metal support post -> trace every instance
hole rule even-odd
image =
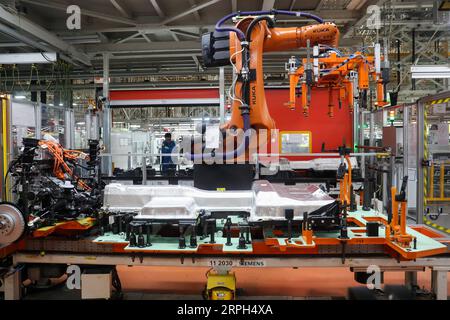
[[[90,111],[85,115],[86,136],[86,140],[97,140],[98,138],[98,116]]]
[[[416,223],[420,224],[423,223],[424,205],[424,192],[425,182],[424,175],[425,171],[422,162],[424,159],[425,128],[424,117],[425,110],[425,106],[423,102],[419,101],[417,104],[417,161],[417,185],[416,206],[417,210],[416,215]]]
[[[66,108],[64,112],[64,147],[68,149],[72,149],[74,146],[74,122],[73,109],[71,108]]]
[[[41,139],[42,137],[42,128],[41,130],[42,122],[42,106],[40,103],[36,103],[34,106],[35,120],[35,135],[36,139]]]
[[[353,143],[354,145],[352,147],[354,152],[358,152],[357,151],[354,147],[356,145],[363,145],[363,141],[360,140],[360,132],[362,129],[362,123],[360,122],[359,109],[358,103],[355,100],[354,104],[353,117]]]
[[[417,286],[417,271],[406,271],[405,274],[405,286],[406,286],[410,289],[411,289],[416,286]]]
[[[103,142],[105,149],[105,153],[111,153],[111,136],[112,120],[112,116],[109,101],[109,78],[110,74],[109,69],[110,55],[107,53],[103,53],[103,96],[105,99],[103,107]],[[107,173],[110,177],[112,174],[112,156],[105,156],[102,160],[102,173]]]
[[[365,116],[366,112],[364,110],[357,108],[360,110],[359,114],[360,118],[359,125],[360,123],[360,127],[359,136],[360,134],[359,140],[361,145],[365,145],[364,132]],[[365,156],[362,156],[361,159],[361,177],[364,179],[366,175],[365,170],[366,169],[365,166],[366,160]]]
[[[412,35],[411,36],[412,40],[411,47],[412,45],[411,52],[412,50],[411,57],[412,62],[411,60],[412,65],[415,65],[416,63],[416,31],[413,27],[412,31]],[[416,90],[416,81],[417,80],[413,79],[411,81],[412,86],[411,87],[412,90]]]
[[[408,163],[409,143],[409,134],[408,130],[409,122],[409,107],[404,105],[403,110],[403,175],[407,175],[408,173]]]
[[[92,131],[91,129],[92,125],[92,121],[91,114],[88,110],[88,112],[85,116],[86,140],[86,144],[88,140],[92,139]]]
[[[220,67],[219,70],[219,99],[220,111],[219,109],[220,117],[220,124],[223,124],[225,121],[225,74],[224,67]]]
[[[409,142],[408,129],[409,131],[408,125],[409,127],[409,106],[405,105],[404,104],[403,111],[403,165],[402,176],[406,176],[407,174],[409,177],[408,169],[409,163],[408,165]],[[407,200],[408,198],[408,188],[406,188]]]
[[[91,139],[96,140],[100,139],[99,138],[99,118],[97,114],[95,114],[91,113],[90,116],[91,120],[90,135]]]
[[[388,210],[389,202],[389,198],[390,190],[388,181],[389,181],[388,173],[387,173],[389,166],[387,166],[386,164],[382,166],[383,171],[382,174],[382,195],[383,209],[386,213],[386,210]]]
[[[144,156],[142,159],[142,185],[146,185],[147,183],[147,177],[146,162],[147,158]]]
[[[62,102],[61,99],[61,91],[57,90],[58,91],[54,91],[53,102],[54,105],[57,106]]]
[[[11,274],[7,275],[4,279],[4,299],[7,300],[18,300],[21,298],[20,287],[21,278],[20,275],[20,271],[14,270]]]
[[[448,296],[447,295],[447,280],[448,268],[442,268],[436,267],[432,269],[432,280],[431,278],[432,286],[432,292],[436,295],[436,299],[439,300],[447,300]]]
[[[374,118],[375,116],[373,112],[370,112],[369,117],[369,146],[375,146],[376,139],[375,138],[375,127],[374,129],[375,124],[375,120]],[[375,157],[371,157],[369,161],[370,161],[370,164],[373,164],[375,159],[373,158]]]

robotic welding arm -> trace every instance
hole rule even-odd
[[[237,14],[228,15],[219,21],[216,26],[216,32],[205,35],[202,41],[203,54],[206,67],[234,64],[238,78],[234,90],[236,97],[233,101],[231,121],[227,124],[227,128],[242,128],[247,131],[244,125],[244,117],[249,111],[250,127],[257,129],[275,129],[275,124],[270,115],[264,93],[263,64],[263,52],[284,51],[299,48],[306,47],[309,39],[310,45],[323,44],[334,46],[338,45],[339,31],[335,24],[327,22],[316,16],[299,12],[274,10],[258,12],[244,12],[240,14],[241,18],[234,27],[223,27],[222,25],[226,20],[236,16]],[[275,18],[271,15],[282,14],[310,17],[319,22],[318,24],[301,27],[279,28],[275,26]]]
[[[231,119],[223,128],[228,129],[243,129],[245,133],[251,128],[256,129],[275,129],[275,122],[271,117],[268,109],[264,92],[263,52],[282,51],[304,47],[309,43],[313,45],[321,43],[333,46],[338,44],[339,32],[335,24],[326,22],[317,16],[305,13],[279,10],[243,12],[227,15],[216,24],[216,31],[202,36],[202,46],[203,60],[206,67],[223,66],[232,64],[237,77],[233,83],[233,93],[231,97],[233,101]],[[312,18],[318,22],[318,24],[301,27],[277,28],[274,16],[279,14]],[[237,157],[247,149],[249,137],[246,133],[243,145],[233,151]],[[231,18],[236,18],[236,23],[234,27],[222,25]]]

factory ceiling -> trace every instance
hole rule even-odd
[[[98,0],[94,1],[84,0],[73,1],[63,0],[2,0],[0,10],[0,52],[11,53],[54,51],[58,52],[61,58],[72,65],[72,78],[85,79],[102,73],[104,55],[109,55],[111,76],[122,77],[153,75],[198,75],[196,81],[201,83],[202,77],[208,74],[217,75],[217,70],[203,70],[200,46],[201,34],[212,31],[217,20],[227,14],[237,11],[269,9],[273,8],[309,12],[320,16],[326,20],[334,22],[339,26],[342,36],[340,45],[342,49],[360,46],[362,41],[374,36],[373,30],[365,29],[369,6],[377,5],[391,15],[383,15],[383,26],[386,27],[385,17],[389,17],[389,28],[408,25],[416,27],[415,13],[421,14],[421,25],[424,29],[428,22],[433,23],[433,1],[330,0],[254,0],[250,1],[226,0]],[[265,72],[275,74],[272,79],[277,78],[276,73],[283,73],[288,58],[292,55],[302,56],[305,52],[301,50],[296,52],[270,53],[265,58]],[[279,16],[277,24],[287,26],[298,26],[313,23],[313,21],[305,18],[294,18]],[[73,8],[67,9],[74,3],[81,9],[81,19],[78,26],[71,17]],[[42,74],[51,72],[50,67],[43,67]]]

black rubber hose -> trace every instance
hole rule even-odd
[[[275,24],[274,20],[271,17],[267,16],[260,16],[252,20],[247,29],[246,34],[246,38],[247,42],[251,42],[251,34],[253,30],[253,29],[259,22],[264,20],[268,22],[269,27],[272,28]]]

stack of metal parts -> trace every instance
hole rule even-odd
[[[288,186],[281,184],[273,184],[267,181],[256,181],[253,185],[252,190],[244,191],[207,191],[188,186],[136,186],[117,184],[110,184],[105,187],[104,198],[104,210],[113,213],[133,212],[137,214],[135,219],[167,220],[196,219],[201,211],[212,214],[221,212],[230,215],[240,215],[244,213],[247,217],[248,222],[255,222],[285,220],[285,209],[291,209],[295,212],[293,220],[301,220],[305,212],[310,214],[332,204],[336,201],[315,185],[296,185]]]

